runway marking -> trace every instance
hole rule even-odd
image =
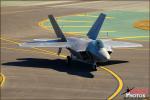
[[[4,49],[14,50],[26,52],[33,53],[39,53],[49,55],[47,54],[51,55],[56,56],[57,54],[53,52],[54,53],[42,52],[34,50],[28,50],[15,48],[4,47],[0,47]],[[63,58],[67,56],[59,56]]]
[[[6,78],[5,77],[1,72],[0,75],[0,87],[2,87],[4,83]]]
[[[90,23],[94,21],[85,21],[73,20],[56,20],[59,22],[74,22],[72,23],[77,22],[77,23],[80,22],[78,23],[83,22]],[[49,19],[45,20],[48,21],[48,20]]]
[[[44,25],[44,23],[49,21],[49,19],[43,19],[43,20],[38,22],[38,26],[39,26],[44,29],[46,30],[50,30],[48,29],[52,28],[52,26],[48,26]],[[94,22],[92,21],[86,21],[72,20],[60,20],[58,19],[57,21],[57,18],[62,18],[60,17],[56,17],[57,22],[58,21],[67,22]],[[85,27],[83,28],[88,27],[92,27],[90,26],[61,26],[64,27],[70,28],[73,27],[77,27],[75,28],[80,27]],[[84,14],[73,14],[71,15],[67,15],[70,16],[84,16]],[[115,31],[109,30],[105,30],[100,32],[110,32],[108,33],[113,32],[117,32]],[[99,16],[89,15],[91,14],[86,14],[85,16],[93,17],[97,17]],[[107,19],[111,19],[115,17],[107,16],[109,17],[106,17]]]
[[[77,14],[67,15],[69,16],[73,16],[86,17],[93,17],[98,18],[98,15],[94,15],[85,13],[81,14]],[[115,17],[107,16],[106,19],[113,19]],[[93,22],[92,20],[91,22]]]
[[[52,28],[52,26],[47,26],[43,24],[48,21],[48,19],[45,19],[39,22],[38,22],[38,26],[46,30],[50,30],[50,28]],[[87,28],[88,27],[88,28],[92,26],[72,26],[70,25],[70,26],[66,26],[64,25],[64,26],[62,26],[62,27],[64,27],[64,28],[72,28],[72,27],[75,27],[75,28],[80,28],[80,27]],[[110,32],[117,32],[113,30],[102,30],[101,32],[109,32],[110,33]],[[60,20],[60,21],[70,22],[66,20],[66,21],[65,20]],[[80,21],[73,21],[71,20],[72,22],[80,22]],[[89,22],[89,21],[81,21],[81,22]],[[82,33],[81,31],[80,33]],[[86,31],[85,33],[87,33]],[[66,33],[66,32],[63,32]],[[58,21],[59,21],[59,20]],[[60,26],[61,27],[61,26]]]
[[[49,54],[53,55],[58,56],[57,53],[51,52],[43,49],[37,48],[32,48],[38,50],[49,53]],[[66,56],[62,54],[60,54],[59,57],[66,58]]]
[[[136,48],[115,48],[117,49],[126,50],[130,50],[128,49],[133,50],[148,50],[149,52],[150,49],[146,48],[140,48],[142,49]]]
[[[114,38],[117,39],[124,39],[137,38],[146,38],[150,36],[130,36],[128,37]]]
[[[96,17],[97,19],[98,15],[94,15],[86,14],[75,14],[75,16],[81,16],[86,17],[84,16],[92,17]],[[109,19],[113,19],[115,17],[108,16],[105,18]],[[73,14],[72,16],[74,16]],[[70,16],[71,16],[71,15],[70,14]]]
[[[132,41],[136,42],[134,41],[141,42],[148,42],[150,40],[136,40],[132,39],[134,40],[129,39],[125,38],[127,39],[123,39],[113,38],[111,39],[118,40],[125,40]]]
[[[87,33],[88,32],[63,32],[66,34],[78,36],[81,36],[86,37],[86,34],[83,34],[83,33]],[[121,38],[123,39],[119,38],[113,38],[111,39],[122,40],[135,41],[136,41],[140,42],[138,41],[142,42],[140,41],[147,42],[147,40],[130,40],[126,38],[126,39]],[[112,32],[116,32],[114,31],[102,31],[105,32],[110,32],[108,33]],[[81,33],[82,33],[81,35],[80,33]],[[102,38],[104,38],[103,36]],[[107,38],[109,38],[108,36]],[[105,35],[105,37],[106,37],[106,36]],[[133,37],[134,37],[134,36],[133,35]],[[99,39],[100,39],[100,38],[99,37]]]
[[[77,32],[73,32],[70,31],[66,32],[63,33],[71,33],[76,35],[78,33],[88,33],[86,31],[84,32],[85,31]],[[107,30],[104,30],[100,32],[104,32],[107,33],[105,32],[113,33],[118,31]],[[86,37],[86,34],[85,35]]]
[[[132,38],[141,38],[150,37],[148,36],[131,36],[130,37],[126,37],[114,38],[111,39],[125,40],[128,40]],[[82,33],[88,33],[86,32],[63,32],[65,33],[71,35],[69,34],[79,36],[84,36],[84,37],[87,35],[83,34],[79,34]],[[52,28],[50,26],[46,26],[44,25],[40,22],[39,21],[38,26],[39,26],[44,29],[49,31],[51,32],[53,31],[49,29]],[[110,32],[108,33],[112,32],[116,32],[118,31],[113,31],[107,30],[105,31],[100,31],[103,32]],[[147,40],[132,40],[135,41],[143,41],[147,42]]]
[[[38,26],[39,26],[44,29],[49,31],[49,30],[52,31],[52,30],[49,29],[52,28],[52,26],[46,26],[44,25],[45,22],[48,21],[48,19],[44,19],[44,20],[42,20],[42,21],[38,22]],[[150,36],[129,36],[129,37],[119,37],[119,38],[114,38],[115,39],[129,40],[129,39],[133,39],[133,38],[146,38]],[[68,34],[72,34],[73,35],[85,36],[85,35],[81,35],[81,34],[79,34],[79,33],[87,33],[87,32],[63,32]],[[90,27],[90,26],[62,26],[62,27]],[[110,32],[117,32],[117,31],[112,31],[112,30],[105,30],[100,32],[109,32],[110,33]],[[73,20],[62,20],[62,21],[66,21],[66,22],[73,21]],[[74,21],[74,22],[80,22],[80,21]],[[139,41],[145,41],[145,40],[139,40]],[[73,16],[73,15],[69,15],[69,16]],[[89,21],[86,21],[89,22]],[[82,16],[83,16],[83,15]],[[85,15],[86,16],[86,15]],[[61,21],[61,20],[60,20]],[[78,33],[78,34],[77,33]],[[136,41],[136,40],[135,41]]]
[[[13,43],[18,45],[20,43],[18,42],[6,39],[1,37],[0,39],[8,42]]]
[[[122,80],[116,73],[109,69],[104,67],[100,67],[103,69],[113,75],[118,81],[119,85],[116,91],[109,97],[108,96],[108,100],[112,100],[114,98],[119,94],[123,87],[123,81]]]
[[[61,26],[65,28],[68,27],[69,28],[76,27],[80,28],[81,27],[88,27],[88,28],[92,26],[70,26],[72,25],[67,26],[63,25],[65,26]],[[48,26],[51,27],[52,29],[52,26]]]

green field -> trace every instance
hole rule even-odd
[[[108,18],[106,18],[106,19],[103,26],[102,27],[99,37],[104,37],[108,31],[109,37],[114,38],[130,37],[127,39],[130,39],[135,40],[133,39],[140,40],[149,40],[149,31],[147,30],[143,30],[135,28],[134,28],[133,24],[137,21],[142,20],[149,19],[149,13],[147,12],[138,12],[120,11],[113,11],[109,12],[104,12],[106,13]],[[57,19],[59,24],[63,31],[63,32],[68,33],[72,33],[80,35],[86,35],[86,34],[93,23],[96,19],[99,14],[99,12],[95,12],[93,13],[89,13],[77,15],[66,16],[58,18]],[[43,23],[43,26],[49,26],[51,25],[49,21],[48,20]],[[136,39],[135,37],[136,35]]]

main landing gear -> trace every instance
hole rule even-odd
[[[69,56],[67,56],[67,65],[71,66],[69,65],[71,65],[72,58]],[[92,69],[93,71],[97,71],[97,64],[95,63],[93,64],[92,65]]]
[[[97,71],[97,64],[95,64],[97,63],[93,64],[92,69],[93,71]]]
[[[71,64],[71,60],[72,60],[70,56],[67,56],[67,65],[70,65]]]

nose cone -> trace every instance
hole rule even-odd
[[[109,54],[105,48],[101,48],[99,52],[99,54],[102,56],[100,58],[102,62],[105,62],[109,60],[110,59],[110,55]]]

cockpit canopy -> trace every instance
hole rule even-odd
[[[100,48],[104,48],[104,45],[102,41],[100,40],[95,40],[95,43],[96,47]]]
[[[102,41],[100,40],[95,40],[91,42],[94,46],[95,47],[98,49],[103,48],[104,48],[104,45]]]

